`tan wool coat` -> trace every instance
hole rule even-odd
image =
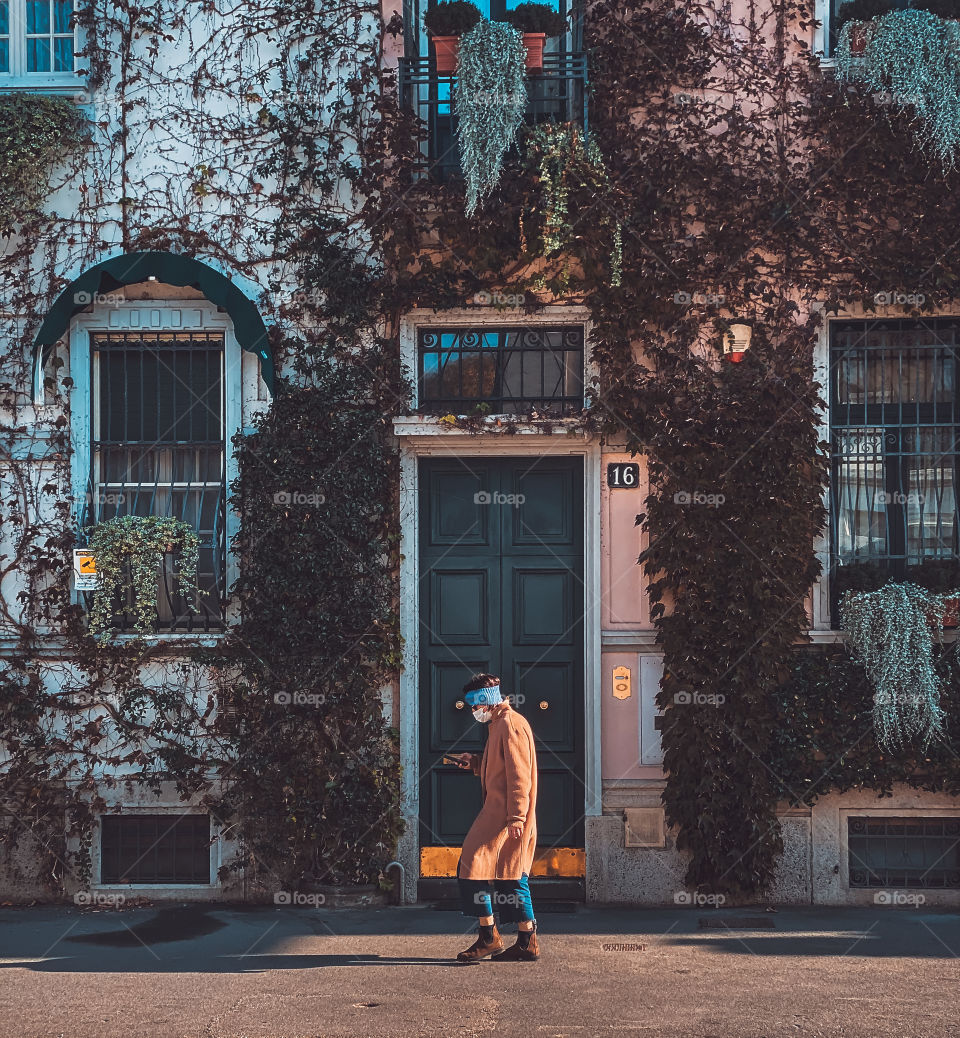
[[[483,805],[464,841],[458,873],[461,878],[474,880],[519,879],[524,872],[530,874],[537,841],[536,817],[537,767],[534,738],[529,723],[505,701],[492,707],[493,719],[489,722],[489,737],[482,755],[472,754],[471,770],[481,778]],[[523,831],[520,839],[508,837],[508,825],[521,824]]]

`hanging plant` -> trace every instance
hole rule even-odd
[[[840,31],[836,50],[837,76],[841,81],[858,83],[871,92],[888,96],[895,110],[910,120],[917,146],[941,162],[945,170],[953,167],[960,147],[960,21],[944,18],[925,10],[910,9],[891,11],[867,22],[845,21]]]
[[[461,38],[455,103],[458,120],[458,138],[462,168],[466,182],[466,214],[471,216],[500,180],[505,156],[516,141],[526,104],[526,52],[520,32],[505,23],[484,20]]]
[[[180,550],[180,562],[176,575],[178,589],[182,595],[199,595],[203,593],[196,583],[199,537],[190,525],[174,517],[123,515],[91,526],[88,545],[94,556],[98,578],[89,620],[89,632],[102,643],[109,639],[112,626],[113,602],[118,593],[133,592],[133,628],[139,636],[152,632],[156,615],[158,573],[165,553]]]
[[[938,643],[942,638],[943,622],[949,596],[931,592],[915,584],[890,582],[875,590],[845,593],[842,602],[842,621],[851,655],[863,665],[874,692],[873,719],[879,745],[887,749],[899,748],[918,736],[924,745],[943,737],[945,716],[941,704],[942,686],[935,664],[934,635]]]
[[[585,139],[582,129],[571,123],[561,124],[543,123],[530,129],[527,153],[527,166],[535,171],[540,185],[544,221],[542,236],[544,255],[548,257],[568,249],[576,233],[569,212],[569,198],[571,191],[586,190],[596,198],[608,196],[610,188],[609,176],[599,149],[593,142]],[[619,286],[622,273],[622,229],[619,222],[610,217],[611,209],[604,207],[598,216],[611,234],[612,246],[610,258],[610,285]]]

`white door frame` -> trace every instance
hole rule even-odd
[[[513,435],[474,433],[438,428],[434,420],[413,418],[395,420],[394,427],[400,439],[400,518],[401,522],[400,627],[403,640],[403,664],[400,676],[400,748],[402,767],[402,809],[407,828],[399,847],[407,878],[406,900],[415,900],[419,865],[419,797],[420,775],[419,752],[419,508],[419,459],[425,457],[471,457],[582,456],[584,471],[583,516],[584,656],[584,817],[601,815],[600,705],[601,566],[600,531],[601,450],[599,442],[585,437],[535,431]]]

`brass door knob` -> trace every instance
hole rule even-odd
[[[456,710],[460,710],[464,709],[465,705],[464,700],[458,700],[455,704]]]
[[[547,710],[550,704],[545,700],[541,700],[538,707],[542,710]]]

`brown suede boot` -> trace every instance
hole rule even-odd
[[[499,962],[518,961],[536,961],[540,955],[537,933],[535,928],[531,933],[527,948],[522,947],[519,938],[515,944],[501,953],[492,956],[491,961]]]
[[[492,955],[503,950],[504,944],[502,937],[494,923],[491,939],[485,942],[481,934],[471,947],[457,954],[457,960],[463,962],[475,962]]]

